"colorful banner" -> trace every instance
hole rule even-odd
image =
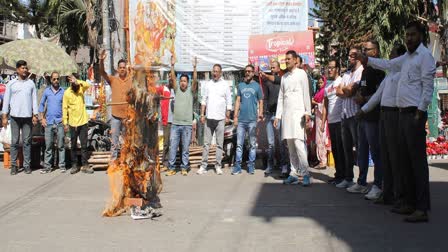
[[[174,42],[176,34],[176,29],[174,0],[131,0],[129,10],[130,38],[131,62],[135,65],[153,66],[163,64],[169,66],[171,56],[174,52]]]
[[[248,62],[247,56],[249,35],[268,34],[275,32],[306,31],[308,22],[308,0],[249,0],[245,1],[237,0],[216,1],[202,0],[129,0],[131,59],[133,64],[144,64],[149,61],[154,61],[158,64],[169,64],[170,57],[175,51],[176,59],[176,71],[192,71],[192,61],[194,57],[198,58],[198,71],[210,71],[213,65],[217,63],[221,64],[224,70],[235,70],[242,69]]]
[[[273,60],[280,61],[282,70],[286,68],[284,63],[285,53],[289,50],[295,50],[302,58],[304,63],[314,68],[315,62],[314,46],[313,31],[306,31],[302,32],[277,33],[266,35],[252,35],[249,39],[249,49],[248,53],[249,61],[257,67],[258,66],[261,71],[270,71],[270,62]]]

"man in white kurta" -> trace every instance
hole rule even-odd
[[[311,113],[311,102],[307,75],[305,71],[296,67],[297,61],[302,59],[296,55],[296,51],[288,51],[285,59],[288,71],[282,78],[279,94],[276,115],[274,123],[275,128],[281,119],[282,127],[282,139],[286,139],[290,155],[291,167],[290,176],[282,182],[285,184],[299,184],[298,176],[304,177],[302,183],[305,187],[310,184],[310,176],[308,170],[308,164],[305,137],[305,127]]]

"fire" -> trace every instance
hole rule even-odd
[[[125,204],[125,198],[143,198],[143,205],[156,206],[160,206],[160,202],[158,196],[162,189],[162,183],[158,158],[158,117],[157,113],[159,104],[158,100],[159,98],[155,88],[155,82],[147,78],[148,72],[141,69],[136,71],[133,81],[133,86],[128,95],[129,108],[126,124],[126,132],[119,159],[115,160],[108,168],[108,174],[112,199],[103,212],[103,216],[111,217],[121,215],[130,207]]]

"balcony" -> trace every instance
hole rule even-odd
[[[3,44],[17,39],[17,24],[9,22],[4,20],[0,20],[0,44]]]

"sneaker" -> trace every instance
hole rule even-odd
[[[168,167],[164,166],[161,168],[160,169],[161,172],[164,172],[168,171]]]
[[[85,173],[89,174],[93,174],[94,172],[93,168],[92,168],[88,165],[84,165],[81,169],[82,172]]]
[[[308,175],[304,175],[306,176],[303,176],[302,184],[304,187],[309,186],[311,185],[310,176]]]
[[[344,180],[342,180],[335,178],[333,178],[328,180],[327,179],[327,183],[332,185],[336,185],[343,181]]]
[[[288,185],[298,184],[299,183],[299,179],[297,177],[289,175],[287,179],[283,180],[283,184]]]
[[[198,175],[202,175],[206,173],[207,173],[207,172],[206,168],[202,167],[200,167],[200,169],[196,172]]]
[[[256,170],[252,167],[253,168],[248,168],[248,173],[252,175],[254,175],[255,171]]]
[[[64,173],[68,170],[64,167],[63,167],[59,168],[59,169],[61,173]]]
[[[269,167],[264,170],[264,174],[265,176],[269,176],[272,172],[272,168],[270,167]]]
[[[222,169],[220,168],[222,167],[216,167],[215,170],[217,175],[222,175],[223,173]]]
[[[77,166],[77,165],[73,165],[75,166],[72,166],[70,170],[70,174],[75,174],[79,172],[80,171],[80,167]]]
[[[13,175],[17,175],[18,171],[17,173],[17,168],[15,167],[11,167],[10,174],[10,175],[15,176]]]
[[[181,175],[186,176],[188,175],[188,173],[187,169],[181,169]]]
[[[348,188],[354,185],[354,182],[350,181],[348,181],[344,179],[343,181],[337,184],[336,185],[337,188]]]
[[[234,175],[241,174],[242,173],[241,168],[238,168],[234,167],[231,174]]]
[[[42,174],[46,174],[51,172],[51,168],[44,168],[40,170],[41,175]]]
[[[370,200],[378,200],[376,199],[380,198],[381,194],[382,194],[382,190],[378,187],[375,185],[373,185],[369,192],[365,196],[364,195],[365,199]]]
[[[170,169],[169,171],[165,173],[165,176],[172,176],[176,174],[177,172],[177,171],[173,169],[173,170]]]
[[[368,190],[367,186],[363,186],[356,183],[357,184],[352,185],[352,186],[347,188],[347,191],[351,193],[364,193],[364,194],[368,192]]]
[[[32,172],[31,168],[30,167],[26,167],[24,168],[25,174],[31,174]]]

